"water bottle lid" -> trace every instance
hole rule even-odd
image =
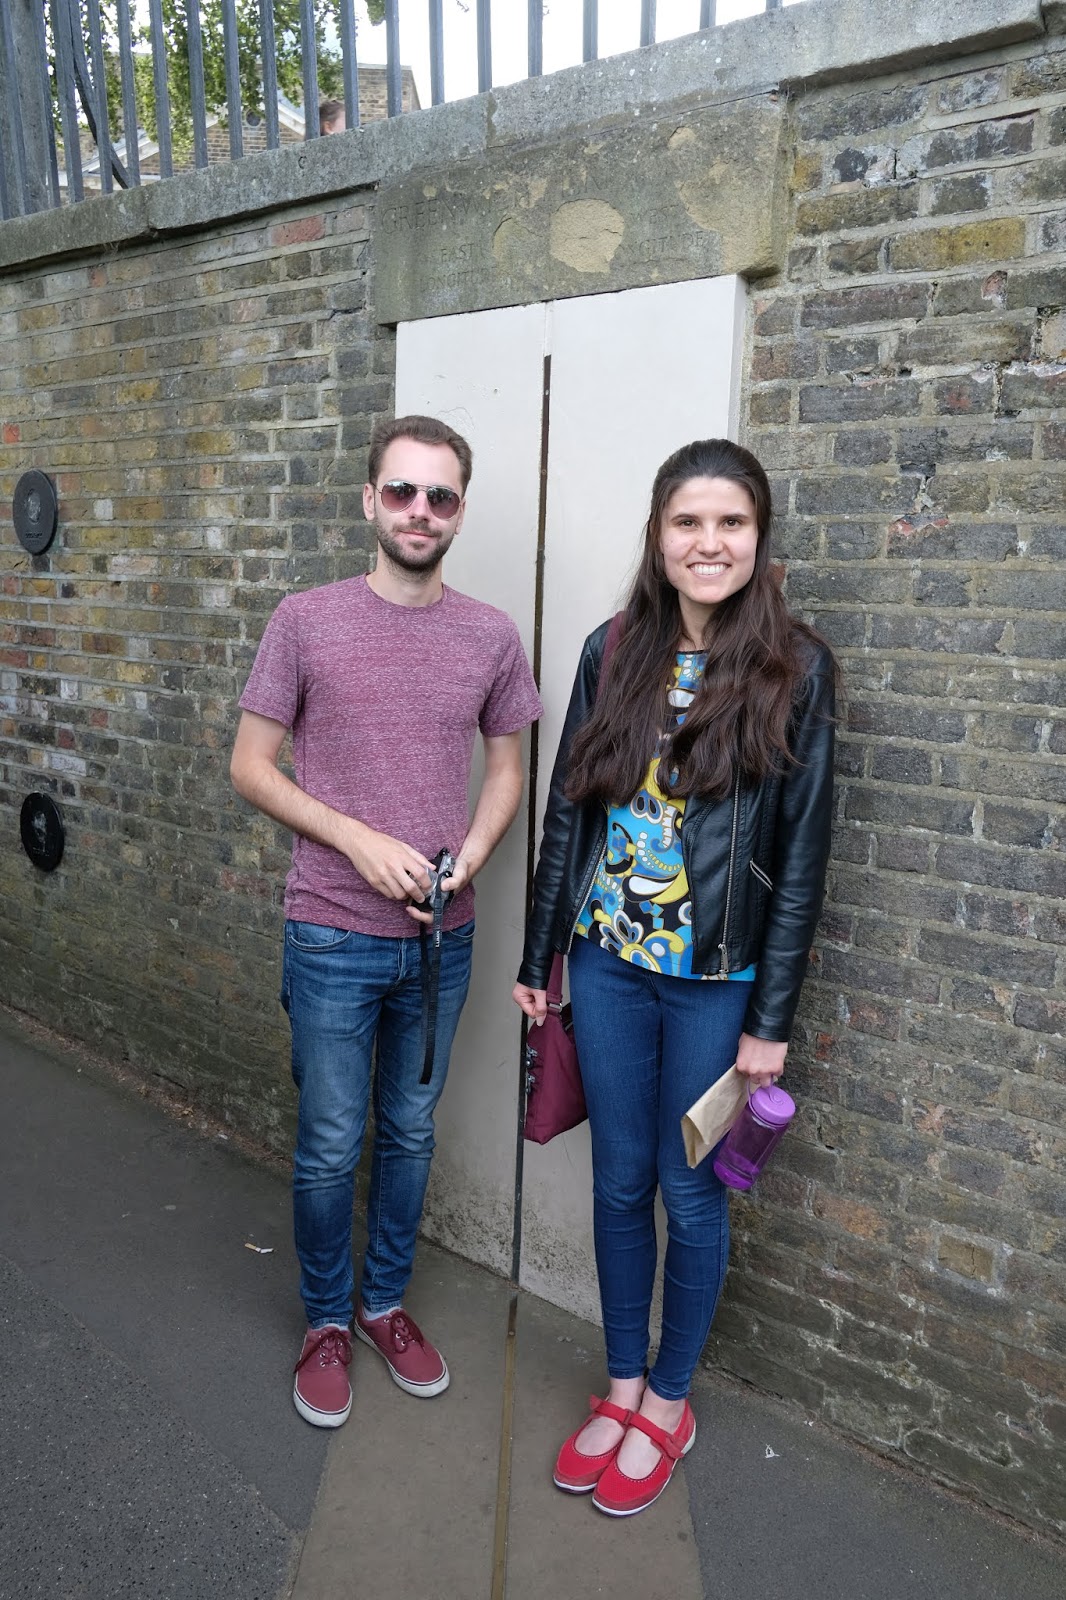
[[[760,1122],[775,1128],[784,1127],[795,1114],[795,1103],[789,1094],[775,1085],[758,1088],[750,1095],[749,1105],[752,1113]]]

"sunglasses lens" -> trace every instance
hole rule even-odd
[[[459,510],[460,498],[456,492],[445,486],[432,486],[426,490],[427,502],[432,510],[444,518],[450,518]]]
[[[408,509],[414,501],[420,489],[424,488],[428,505],[433,514],[444,521],[457,514],[461,504],[461,496],[450,488],[442,485],[423,486],[400,480],[393,480],[382,485],[379,490],[382,505],[389,511],[398,512]]]
[[[390,511],[401,511],[406,509],[412,504],[418,492],[417,487],[409,482],[399,481],[392,481],[381,485],[379,492],[383,506]]]

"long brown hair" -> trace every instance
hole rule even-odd
[[[652,753],[661,746],[658,785],[676,797],[698,794],[719,799],[731,792],[735,778],[753,782],[790,763],[787,735],[796,687],[819,635],[790,614],[770,563],[771,491],[765,471],[753,453],[726,439],[694,441],[669,457],[656,473],[640,564],[626,603],[621,632],[592,712],[573,740],[565,792],[571,800],[624,803],[640,791]],[[677,591],[667,577],[660,542],[668,503],[678,489],[695,477],[728,479],[747,490],[755,504],[757,536],[754,570],[746,586],[717,605],[701,642],[708,655],[703,677],[681,727],[676,727],[667,697],[683,628]]]

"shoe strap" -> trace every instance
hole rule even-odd
[[[679,1460],[684,1453],[684,1443],[678,1439],[678,1434],[685,1423],[685,1413],[675,1433],[671,1434],[638,1413],[634,1413],[630,1419],[629,1425],[645,1434],[672,1460]]]
[[[595,1396],[590,1396],[590,1412],[595,1415],[601,1415],[627,1426],[633,1418],[633,1411],[625,1409],[606,1399],[600,1399]]]

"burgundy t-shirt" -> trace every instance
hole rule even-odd
[[[305,792],[374,829],[396,837],[432,859],[443,845],[457,853],[469,828],[468,783],[476,731],[489,738],[515,733],[540,717],[543,710],[515,624],[504,612],[445,587],[442,599],[426,607],[398,606],[377,596],[362,576],[287,596],[268,621],[240,706],[292,729],[296,782]],[[416,936],[419,927],[403,906],[374,890],[341,853],[295,834],[284,908],[289,919],[390,937]],[[445,928],[459,926],[473,915],[473,887],[468,886],[453,897],[445,913]]]

